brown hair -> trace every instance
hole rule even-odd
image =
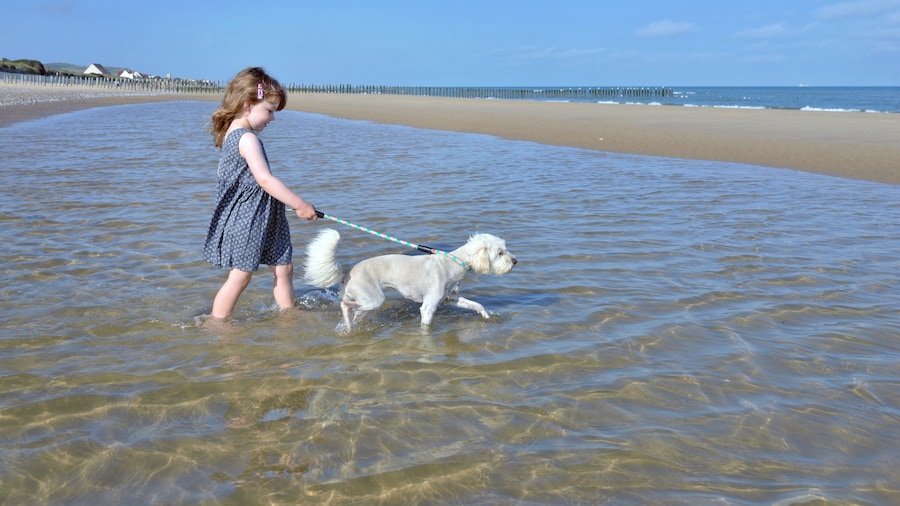
[[[213,114],[208,128],[214,139],[215,147],[221,147],[224,141],[225,134],[235,117],[241,113],[245,105],[253,105],[265,100],[278,104],[276,111],[280,111],[286,106],[286,94],[279,82],[270,76],[261,67],[250,67],[239,72],[230,82],[227,86],[222,103]],[[260,87],[263,93],[263,98],[257,98]]]

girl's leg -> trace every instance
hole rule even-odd
[[[249,284],[252,277],[252,272],[243,271],[238,269],[232,269],[227,279],[218,292],[214,300],[212,311],[213,318],[225,318],[231,314],[237,302],[240,295]]]
[[[274,283],[273,292],[276,303],[280,309],[288,309],[294,307],[295,301],[295,295],[292,282],[293,270],[292,263],[285,265],[269,265],[274,275]]]

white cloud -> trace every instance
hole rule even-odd
[[[498,49],[491,51],[491,54],[513,60],[535,60],[558,59],[573,59],[597,56],[607,53],[606,49],[570,49],[562,50],[552,47],[541,48],[533,46],[523,46],[509,49]]]
[[[781,54],[751,54],[741,58],[742,61],[750,63],[781,63],[787,60],[785,56]]]
[[[73,11],[76,7],[74,2],[49,2],[40,6],[40,10],[47,13],[52,14],[67,14]]]
[[[654,37],[665,37],[677,35],[693,31],[695,27],[692,23],[684,22],[674,22],[670,20],[664,20],[651,23],[637,30],[636,35],[647,38]]]
[[[863,54],[872,53],[896,53],[900,43],[900,33],[897,29],[900,24],[900,0],[856,0],[829,4],[815,11],[812,15],[821,20],[822,25],[830,32],[842,33],[844,39],[855,41],[854,50]]]
[[[829,19],[877,15],[892,11],[896,9],[900,9],[900,0],[856,0],[847,2],[837,3],[827,5],[818,9],[814,12],[814,16],[820,19]]]
[[[736,34],[737,37],[750,38],[770,38],[778,36],[786,32],[786,26],[784,22],[780,22],[761,27],[740,32]]]
[[[529,48],[517,53],[518,54],[514,55],[521,59],[542,59],[550,57],[556,53],[556,49],[551,47],[552,48]]]
[[[607,52],[607,51],[603,49],[568,49],[570,50],[561,51],[559,54],[560,57],[565,58],[578,58],[601,55]]]

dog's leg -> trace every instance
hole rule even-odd
[[[420,307],[421,323],[422,326],[429,326],[431,323],[438,304],[430,299],[426,299]]]
[[[353,302],[347,301],[341,301],[341,307],[346,328],[346,333],[350,333],[352,330],[352,322],[356,321],[357,318],[353,314],[354,310],[357,306],[357,304]]]
[[[366,276],[366,270],[361,266],[365,264],[360,264],[350,272],[343,290],[341,306],[345,322],[349,331],[354,323],[359,322],[367,313],[380,307],[386,298],[381,288]]]
[[[487,319],[491,317],[486,311],[484,307],[480,303],[467,299],[463,297],[459,296],[455,301],[452,301],[456,306],[465,309],[473,310],[479,313],[483,317]]]

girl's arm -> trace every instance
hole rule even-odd
[[[298,217],[308,220],[316,220],[315,208],[291,190],[280,180],[271,173],[260,142],[256,135],[248,132],[243,134],[239,142],[239,152],[247,162],[251,172],[258,184],[272,197],[295,209]]]

